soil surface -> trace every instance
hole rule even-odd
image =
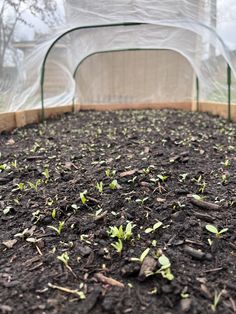
[[[174,314],[179,313],[236,313],[236,125],[227,123],[224,119],[204,114],[165,110],[159,111],[149,110],[145,111],[86,112],[68,115],[42,125],[34,125],[0,135],[0,313],[11,313],[148,313]]]

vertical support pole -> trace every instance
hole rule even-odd
[[[45,118],[45,114],[44,101],[44,83],[45,67],[45,62],[43,62],[41,73],[41,79],[40,83],[41,93],[41,116],[40,118],[41,122],[44,122]]]
[[[231,121],[231,69],[229,64],[227,64],[227,79],[228,95],[228,121]]]
[[[197,107],[196,105],[197,109],[197,112],[199,112],[200,108],[199,101],[199,97],[200,99],[199,94],[200,90],[199,89],[199,80],[197,76],[196,78],[196,99]]]

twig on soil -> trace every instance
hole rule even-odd
[[[224,269],[224,267],[218,267],[220,268],[216,268],[207,270],[203,270],[203,272],[208,273],[212,272],[216,272]]]
[[[189,199],[190,197],[190,202],[195,205],[201,208],[207,209],[210,210],[219,210],[220,208],[221,207],[217,204],[216,204],[209,202],[201,200],[198,200],[192,197],[192,195],[188,195]]]
[[[101,282],[105,284],[112,285],[110,286],[115,286],[119,287],[124,288],[124,284],[110,277],[107,277],[105,276],[101,273],[97,273],[96,275],[95,273],[95,278],[96,278]]]
[[[230,302],[232,306],[233,311],[236,312],[236,306],[235,302],[232,297],[229,297]]]
[[[73,290],[65,287],[57,286],[59,285],[54,285],[50,283],[48,283],[48,285],[50,288],[60,290],[60,291],[68,293],[73,294],[79,297],[81,300],[86,298],[83,292],[78,290]]]

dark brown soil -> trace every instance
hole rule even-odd
[[[81,112],[38,126],[31,126],[0,136],[0,255],[0,312],[7,313],[160,313],[166,314],[189,313],[236,313],[236,126],[216,117],[203,114],[164,110],[160,111]],[[119,254],[112,245],[119,240],[108,235],[109,227],[122,226],[124,230],[129,221],[135,225],[130,239],[121,239],[124,248]],[[169,268],[175,278],[170,280],[155,272],[161,268],[158,258],[163,255],[167,256],[171,264]],[[217,237],[206,229],[206,224],[229,229]],[[139,257],[147,248],[151,249],[143,262],[130,260]],[[144,232],[148,228],[152,228],[157,221],[163,222],[159,228],[149,233]],[[60,235],[48,225],[58,228],[59,222],[64,223]],[[57,257],[66,258],[66,252],[70,258],[65,264]],[[103,183],[102,191],[97,190],[96,183]],[[214,302],[214,295],[219,296],[219,302]],[[152,271],[151,276],[146,276],[146,270]],[[192,194],[200,196],[196,201]],[[38,180],[38,187],[33,187]],[[86,190],[83,198],[81,194]]]

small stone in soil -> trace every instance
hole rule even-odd
[[[180,307],[182,312],[185,313],[189,311],[191,307],[192,300],[189,298],[185,299],[182,299],[180,302]]]
[[[91,253],[92,249],[88,246],[78,246],[77,248],[79,255],[83,256],[83,257],[87,256]]]

